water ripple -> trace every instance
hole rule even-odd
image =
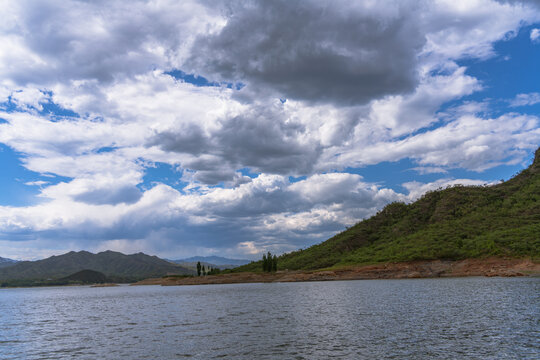
[[[434,279],[363,281],[164,287],[153,286],[139,287],[124,286],[107,288],[69,287],[0,290],[0,359],[176,359],[181,358],[214,359],[228,358],[241,359],[392,359],[415,358],[460,359],[540,359],[540,278],[467,278],[463,279]]]

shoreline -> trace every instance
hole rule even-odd
[[[236,273],[179,278],[174,276],[146,279],[130,285],[159,285],[166,286],[253,283],[322,281],[349,280],[400,279],[429,278],[460,277],[482,276],[489,277],[497,276],[502,277],[535,276],[540,276],[540,263],[535,263],[529,258],[514,259],[504,258],[489,258],[485,259],[471,259],[452,261],[441,260],[427,261],[419,261],[400,263],[387,263],[359,266],[351,266],[335,269],[304,271],[293,271],[281,270],[275,273]]]

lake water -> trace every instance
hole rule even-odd
[[[170,359],[186,358],[203,359],[225,358],[242,359],[422,359],[540,359],[540,278],[457,278],[449,279],[387,280],[188,286],[171,287],[149,286],[123,286],[111,288],[72,287],[0,289],[0,359]]]

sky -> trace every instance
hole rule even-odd
[[[540,142],[540,1],[453,0],[449,1],[321,1],[191,1],[138,1],[0,0],[0,256],[16,259],[38,259],[74,250],[142,252],[172,259],[206,254],[257,260],[266,251],[279,254],[313,245],[372,215],[393,201],[412,202],[427,191],[457,184],[485,186],[506,180],[529,165]]]

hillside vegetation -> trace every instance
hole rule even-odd
[[[67,283],[86,284],[101,284],[109,282],[113,282],[108,278],[104,274],[93,270],[82,270],[78,272],[63,278],[59,279],[59,281],[63,281]]]
[[[469,258],[480,258],[492,256],[509,257],[530,257],[535,261],[540,261],[540,148],[532,165],[508,181],[492,186],[456,186],[429,192],[412,204],[396,203],[389,204],[382,211],[324,242],[306,249],[285,254],[279,257],[278,269],[306,270],[386,262],[404,262],[416,260],[457,260]],[[255,262],[235,269],[234,271],[261,271],[261,262]]]

